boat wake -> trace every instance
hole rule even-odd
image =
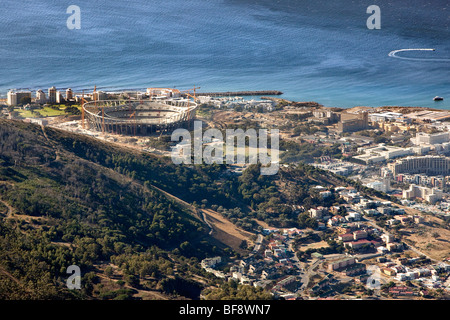
[[[409,49],[402,49],[391,51],[388,55],[388,56],[396,58],[405,60],[420,61],[431,61],[446,62],[450,62],[450,59],[444,58],[417,58],[403,57],[396,55],[401,52],[412,51],[435,51],[435,49],[429,48],[411,48]]]

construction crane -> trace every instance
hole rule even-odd
[[[81,102],[82,116],[82,128],[85,129],[85,116],[84,105],[87,101],[84,98],[84,89],[82,92]]]
[[[104,104],[102,104],[102,133],[105,134],[105,127],[104,110]],[[98,98],[96,90],[96,84],[94,87],[93,93],[94,103],[95,107],[97,107],[97,100]]]
[[[199,87],[195,87],[194,85],[193,89],[186,90],[180,91],[182,92],[187,96],[193,98],[195,103],[198,99],[196,95],[196,90],[201,88]],[[190,94],[191,91],[193,91],[193,95]]]

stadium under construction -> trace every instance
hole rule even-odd
[[[151,90],[149,99],[129,101],[121,100],[96,100],[84,103],[82,109],[82,124],[84,129],[87,123],[88,129],[96,130],[105,133],[110,133],[128,135],[148,135],[157,132],[162,132],[171,130],[182,127],[189,127],[195,116],[197,104],[188,97],[184,98],[176,97],[177,90],[165,89],[161,89],[157,94],[153,94]]]

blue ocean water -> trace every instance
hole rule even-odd
[[[122,88],[173,87],[184,89],[200,86],[202,91],[279,90],[284,92],[283,98],[299,101],[316,101],[325,105],[339,107],[396,105],[434,107],[450,109],[450,59],[450,37],[450,4],[448,0],[342,0],[338,1],[284,0],[155,0],[99,1],[75,0],[2,0],[0,14],[0,94],[5,95],[9,88],[45,89],[49,87],[81,89],[95,87],[110,90]],[[370,30],[366,27],[367,7],[374,4],[381,9],[381,30]],[[81,8],[81,30],[69,30],[65,24],[69,16],[65,11],[72,4]],[[387,56],[390,51],[405,48],[435,48],[434,52],[403,52],[398,56],[442,60],[430,61],[405,60]],[[447,98],[441,102],[431,101],[437,95]]]

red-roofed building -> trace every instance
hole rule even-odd
[[[413,296],[417,294],[410,289],[411,288],[405,287],[393,287],[389,289],[389,293],[396,296]]]
[[[354,231],[353,234],[354,240],[364,239],[367,238],[367,234],[368,235],[366,231],[362,230],[357,230],[359,231]]]
[[[348,243],[349,247],[356,250],[364,246],[365,245],[372,245],[372,242],[364,239],[360,240],[351,242]]]
[[[353,234],[349,233],[345,234],[343,234],[338,236],[338,240],[345,242],[351,241],[355,238],[353,238]]]

